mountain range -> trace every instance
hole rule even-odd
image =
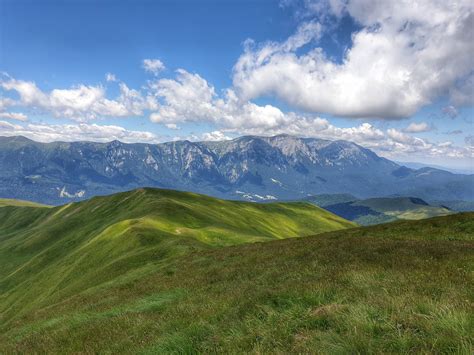
[[[302,138],[286,135],[269,137],[246,136],[227,141],[211,142],[178,141],[158,144],[128,144],[117,141],[106,143],[84,142],[65,142],[39,143],[20,136],[12,137],[0,137],[0,197],[21,199],[54,205],[146,186],[198,192],[221,198],[254,201],[295,200],[319,194],[349,193],[359,198],[365,198],[389,196],[408,196],[431,200],[474,200],[474,175],[455,174],[435,168],[411,169],[379,156],[372,151],[351,142],[339,140],[335,141],[312,138]]]

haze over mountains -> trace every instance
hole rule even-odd
[[[60,204],[99,195],[108,194],[144,186],[176,189],[203,193],[222,198],[261,201],[300,199],[310,195],[326,193],[349,193],[359,198],[364,198],[396,195],[422,198],[426,200],[474,200],[474,175],[455,174],[435,168],[409,169],[379,156],[370,150],[348,141],[333,141],[311,138],[302,138],[286,135],[271,137],[244,136],[230,141],[208,142],[177,141],[159,144],[127,144],[117,141],[106,143],[80,142],[65,142],[39,143],[23,137],[0,137],[0,197],[22,199],[51,204]]]

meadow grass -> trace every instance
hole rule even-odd
[[[306,237],[279,240],[278,227],[262,220],[264,208],[242,205],[236,215],[228,209],[219,220],[229,220],[230,231],[226,233],[214,225],[207,226],[198,217],[186,219],[187,227],[167,214],[165,220],[147,214],[143,220],[134,215],[135,198],[143,198],[140,192],[127,199],[127,218],[113,223],[94,235],[90,226],[71,224],[83,229],[77,234],[63,226],[63,234],[51,234],[37,237],[41,229],[24,228],[3,238],[0,245],[2,251],[11,250],[16,257],[22,252],[31,253],[30,247],[40,245],[47,260],[38,255],[27,261],[23,260],[2,274],[0,352],[44,352],[227,353],[472,353],[474,324],[472,309],[473,297],[474,213],[466,213],[415,221],[402,221],[369,227],[344,229]],[[65,208],[56,216],[70,219],[83,213],[91,215],[93,207],[106,202],[99,198],[86,207],[80,204]],[[284,207],[292,218],[308,205],[276,205],[265,207],[272,217]],[[248,226],[233,217],[245,215],[245,211],[261,219]],[[216,235],[210,238],[199,234],[201,228],[214,229]],[[286,233],[296,230],[295,224],[289,223],[280,228]],[[198,211],[200,216],[221,216],[216,211]],[[189,207],[193,199],[188,196],[179,204]],[[118,205],[130,195],[123,195],[111,204]],[[233,229],[243,231],[244,244]],[[61,250],[52,252],[57,242]],[[97,219],[103,218],[97,208]],[[31,262],[36,271],[28,269]],[[148,197],[140,203],[147,205]],[[39,219],[48,220],[48,214]],[[174,228],[183,228],[178,234]]]
[[[21,200],[0,198],[0,207],[11,206],[33,207],[51,207],[51,206],[38,203],[34,202]]]

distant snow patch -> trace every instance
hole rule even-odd
[[[429,171],[417,174],[416,176],[418,177],[426,175],[430,175],[433,171],[431,170]]]
[[[261,195],[249,193],[242,191],[236,190],[235,193],[241,195],[242,197],[251,201],[260,200],[264,201],[265,200],[277,200],[277,197],[276,197],[272,195],[267,195],[263,196]]]
[[[282,183],[280,181],[273,178],[269,179],[274,183],[280,186],[282,186]]]
[[[69,193],[66,189],[64,185],[63,187],[59,193],[59,197],[64,198],[80,198],[84,196],[85,194],[85,190],[80,190],[73,194]],[[60,189],[58,188],[57,188],[58,190]]]

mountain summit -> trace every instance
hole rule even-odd
[[[414,196],[428,200],[445,199],[474,200],[474,176],[455,174],[433,168],[414,169],[406,168],[379,156],[370,150],[351,142],[339,140],[335,141],[312,138],[302,138],[286,135],[269,137],[245,136],[228,141],[210,142],[177,141],[159,144],[128,144],[117,141],[106,143],[82,142],[67,142],[38,143],[22,137],[0,137],[0,197],[25,199],[50,204],[55,204],[147,186],[178,189],[204,193],[223,198],[263,201],[282,199],[298,199],[310,195],[325,193],[349,193],[362,198],[393,195]]]

